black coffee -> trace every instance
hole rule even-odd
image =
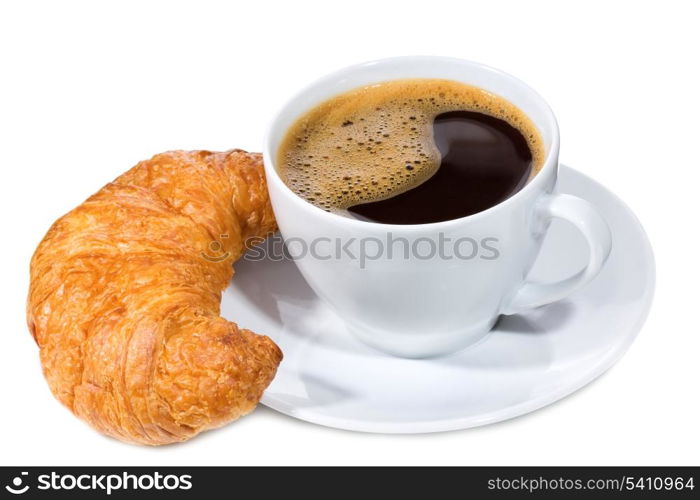
[[[382,223],[417,224],[443,221],[463,217],[488,209],[516,193],[540,169],[545,151],[537,129],[527,116],[510,102],[479,88],[448,80],[413,79],[390,81],[353,90],[330,99],[313,108],[290,127],[278,152],[278,165],[282,179],[299,196],[325,210],[350,217]]]
[[[527,183],[532,171],[532,155],[528,142],[519,130],[502,119],[474,111],[450,111],[436,116],[433,122],[433,140],[440,154],[440,163],[436,172],[422,183],[406,191],[386,199],[350,206],[347,210],[359,218],[376,222],[396,224],[417,224],[439,222],[468,216],[490,208],[513,195]],[[414,168],[408,163],[407,169]]]

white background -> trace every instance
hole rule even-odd
[[[528,465],[699,464],[700,329],[693,319],[698,309],[700,180],[699,30],[692,2],[563,2],[441,1],[261,2],[122,2],[3,2],[0,11],[0,129],[2,188],[2,279],[0,303],[5,324],[0,339],[0,465],[136,464],[435,464]],[[141,159],[169,149],[260,149],[265,125],[284,99],[311,80],[346,65],[388,55],[447,54],[497,66],[525,80],[548,100],[559,118],[562,136],[561,159],[610,188],[631,206],[645,226],[656,253],[658,275],[656,297],[648,322],[626,356],[598,381],[555,405],[514,420],[477,429],[433,435],[397,436],[371,435],[334,430],[303,423],[262,408],[238,422],[183,444],[154,449],[126,445],[98,435],[55,401],[42,378],[37,350],[23,322],[30,256],[52,221]]]

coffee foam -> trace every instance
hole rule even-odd
[[[527,140],[533,157],[533,176],[541,169],[544,159],[544,146],[537,127],[519,108],[500,97],[479,88],[449,80],[429,79],[406,79],[385,82],[356,89],[329,99],[306,113],[290,127],[278,151],[277,163],[283,180],[296,194],[323,209],[341,213],[350,206],[391,197],[414,187],[427,179],[440,167],[440,154],[433,143],[432,120],[440,113],[457,110],[476,111],[502,119],[518,129]]]

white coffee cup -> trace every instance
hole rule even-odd
[[[270,195],[279,228],[301,272],[313,290],[333,308],[347,324],[348,329],[367,344],[402,357],[426,357],[448,353],[480,340],[489,332],[501,314],[514,314],[562,299],[592,280],[602,268],[612,247],[609,227],[591,203],[570,195],[553,193],[557,180],[559,144],[558,124],[549,106],[535,91],[511,75],[477,63],[443,57],[400,57],[369,62],[342,69],[315,82],[293,97],[274,118],[264,145],[264,163]],[[285,134],[298,117],[326,99],[363,85],[403,78],[443,78],[478,86],[511,102],[528,115],[541,132],[547,156],[538,174],[521,190],[503,202],[477,214],[445,222],[411,225],[396,225],[367,222],[324,211],[296,195],[282,180],[276,168],[277,151]],[[534,283],[526,280],[551,220],[555,218],[566,220],[579,230],[589,245],[589,260],[585,269],[556,283]],[[446,242],[441,255],[436,251],[441,241]]]

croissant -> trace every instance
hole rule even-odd
[[[53,224],[31,258],[28,327],[39,347],[43,372],[53,394],[76,415],[104,434],[132,443],[158,445],[186,440],[202,431],[218,427],[252,411],[275,374],[283,355],[272,339],[245,330],[219,316],[221,294],[233,276],[232,264],[245,250],[247,241],[263,238],[276,229],[259,154],[235,150],[223,153],[174,151],[160,154],[132,168]]]

